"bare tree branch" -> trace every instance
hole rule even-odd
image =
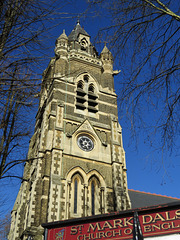
[[[24,0],[5,0],[0,2],[0,109],[1,113],[0,118],[0,179],[5,178],[11,175],[10,170],[11,170],[18,165],[24,163],[24,158],[20,153],[28,139],[31,132],[30,125],[31,117],[30,119],[29,113],[37,103],[36,97],[39,92],[41,84],[41,75],[36,71],[42,59],[42,54],[45,53],[46,47],[43,43],[42,39],[52,27],[57,26],[57,20],[69,17],[66,12],[62,11],[62,8],[69,3],[68,1],[64,2],[57,0],[48,1]]]
[[[104,0],[89,0],[91,7],[96,6],[100,13],[102,9],[104,14],[105,10],[111,16],[111,22],[109,26],[99,31],[99,40],[108,42],[115,58],[119,61],[119,65],[125,67],[126,71],[122,70],[123,78],[120,84],[119,100],[122,112],[125,108],[128,117],[130,116],[132,124],[134,130],[138,129],[142,129],[142,126],[146,126],[148,130],[147,134],[147,138],[152,135],[152,132],[161,137],[159,144],[160,149],[165,148],[171,151],[176,149],[178,152],[179,146],[179,141],[178,141],[180,130],[179,124],[180,114],[179,112],[180,94],[179,90],[180,86],[179,76],[180,72],[180,63],[179,59],[180,53],[180,14],[180,2],[176,0],[171,1],[167,0],[139,0],[135,1],[131,0],[112,0],[111,2]],[[153,118],[151,122],[146,117],[144,113],[144,109],[151,109],[152,114],[157,113]]]

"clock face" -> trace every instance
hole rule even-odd
[[[86,151],[90,151],[94,148],[94,144],[92,140],[91,141],[91,137],[90,139],[89,137],[85,135],[81,135],[80,138],[79,136],[77,142],[79,147],[83,150]]]

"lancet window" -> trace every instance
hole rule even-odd
[[[79,180],[75,179],[74,184],[74,213],[77,214],[77,203],[78,205],[77,201],[78,189],[78,181]]]
[[[91,113],[95,113],[98,112],[98,104],[97,100],[98,96],[97,96],[94,84],[91,81],[90,83],[90,78],[88,74],[84,74],[86,75],[83,75],[82,79],[78,81],[77,85],[76,94],[76,109],[84,111],[85,110]]]
[[[76,172],[71,178],[67,185],[67,217],[81,217],[83,212],[83,194],[84,184],[84,180],[80,173],[78,172]]]
[[[95,185],[93,181],[91,184],[91,212],[93,216],[95,213]]]
[[[84,84],[82,80],[81,80],[77,83],[76,98],[76,109],[84,110],[86,107],[85,105],[86,101],[86,92],[84,90]]]
[[[101,214],[105,213],[105,192],[104,181],[101,176],[97,173],[97,175],[94,173],[97,171],[86,173],[81,169],[79,167],[78,171],[71,170],[75,173],[69,173],[69,177],[67,177],[67,181],[66,208],[66,218],[80,217]]]
[[[89,205],[89,213],[92,215],[103,213],[101,211],[101,201],[100,192],[101,194],[100,188],[100,184],[99,180],[96,176],[92,176],[89,181],[89,187],[88,185],[89,191],[89,200],[90,198]]]
[[[91,112],[96,113],[98,111],[97,108],[98,103],[97,100],[97,95],[95,93],[95,89],[93,84],[90,84],[88,90],[88,111]]]

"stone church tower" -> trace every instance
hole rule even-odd
[[[91,43],[89,34],[82,28],[78,22],[68,38],[64,31],[56,41],[55,50],[55,57],[53,57],[43,75],[39,107],[36,118],[35,132],[31,139],[29,148],[28,159],[33,159],[26,162],[23,179],[12,213],[12,220],[11,229],[9,235],[9,240],[26,239],[43,240],[43,232],[42,223],[106,213],[123,210],[130,208],[130,200],[128,194],[126,171],[125,153],[123,148],[121,127],[118,122],[117,102],[117,97],[114,91],[114,81],[113,76],[118,71],[113,71],[113,61],[111,53],[106,45],[99,56],[95,48]]]

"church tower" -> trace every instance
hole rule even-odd
[[[25,166],[23,179],[12,213],[12,218],[11,229],[9,235],[9,240],[26,239],[43,240],[43,232],[42,223],[106,213],[128,209],[130,208],[130,201],[128,193],[126,170],[125,153],[123,148],[121,127],[118,122],[117,101],[117,96],[114,91],[114,76],[117,71],[113,71],[113,57],[106,45],[99,56],[94,46],[91,44],[89,34],[82,28],[79,21],[68,37],[64,31],[56,41],[55,48],[55,56],[51,60],[43,75],[39,107],[36,117],[35,133],[31,138],[28,155],[28,160]]]

